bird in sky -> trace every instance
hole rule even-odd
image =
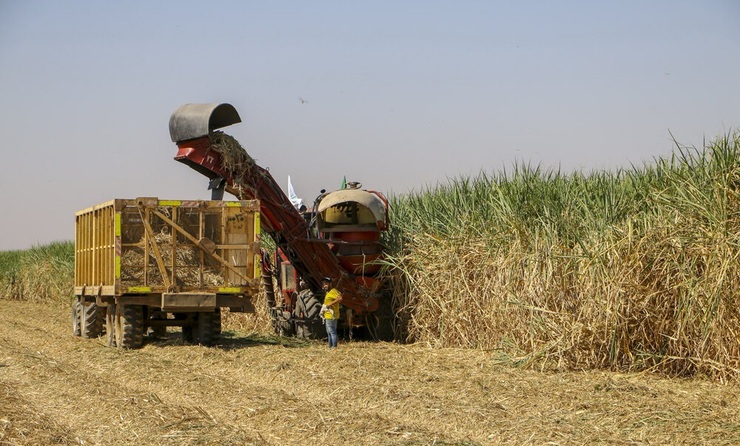
[[[301,104],[305,104],[310,103],[307,100],[302,97],[299,96],[299,102],[300,100]]]

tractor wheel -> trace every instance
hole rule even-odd
[[[110,347],[116,347],[116,304],[109,304],[106,308],[106,331],[107,345]]]
[[[115,318],[116,324],[115,330],[116,334],[116,344],[118,348],[133,349],[141,348],[143,344],[144,326],[144,307],[141,305],[117,305]]]
[[[72,305],[71,312],[72,331],[74,336],[81,336],[81,310],[82,306],[79,300],[75,300]]]
[[[295,323],[296,329],[296,336],[308,339],[322,339],[325,334],[322,330],[322,324],[319,314],[322,304],[316,296],[309,290],[305,290],[297,295],[296,307],[294,313],[297,319]]]
[[[82,304],[81,321],[81,336],[88,339],[98,337],[103,334],[105,318],[105,314],[103,308],[94,303]]]

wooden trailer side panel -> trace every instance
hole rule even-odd
[[[254,200],[230,201],[160,200],[156,198],[138,198],[134,199],[116,199],[79,212],[76,216],[75,260],[75,294],[104,296],[137,295],[164,293],[181,293],[255,294],[259,288],[259,238],[260,234],[259,202]]]
[[[85,295],[91,292],[94,287],[96,293],[102,293],[101,287],[106,290],[101,294],[112,294],[120,268],[116,249],[120,225],[116,208],[116,199],[81,211],[76,214],[75,235],[75,277],[74,282],[76,294],[83,294],[77,289],[87,288]]]

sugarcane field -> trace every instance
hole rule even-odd
[[[629,444],[740,444],[740,309],[736,284],[740,278],[740,133],[730,133],[699,148],[678,147],[673,156],[637,170],[566,175],[522,165],[507,174],[458,179],[412,194],[386,198],[352,183],[317,198],[309,226],[268,174],[235,143],[236,158],[221,147],[224,137],[209,127],[203,135],[174,137],[181,163],[211,169],[226,181],[210,200],[117,199],[77,212],[77,240],[0,253],[0,444],[5,445],[225,445],[343,444],[348,445]],[[336,348],[327,348],[326,320],[310,309],[320,306],[324,279],[344,291]],[[214,150],[223,163],[203,166],[197,150]],[[313,242],[291,235],[288,222],[317,237]],[[208,122],[221,106],[205,106]],[[223,191],[236,195],[237,201],[221,202]],[[373,261],[354,262],[359,248],[364,259],[374,254]]]
[[[480,1],[100,1],[0,0],[0,446],[740,446],[740,0],[599,2],[579,0]]]

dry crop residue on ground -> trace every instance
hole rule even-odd
[[[122,351],[105,346],[102,339],[89,340],[72,337],[67,307],[2,300],[0,304],[0,445],[56,444],[115,445],[252,445],[321,444],[353,445],[618,444],[740,444],[740,392],[737,385],[719,385],[696,380],[670,380],[644,375],[629,375],[600,372],[546,374],[498,365],[492,352],[453,349],[435,350],[419,346],[345,342],[335,351],[328,351],[322,343],[283,343],[275,339],[233,335],[216,348],[182,345],[173,332],[167,340],[149,341],[142,350]]]

